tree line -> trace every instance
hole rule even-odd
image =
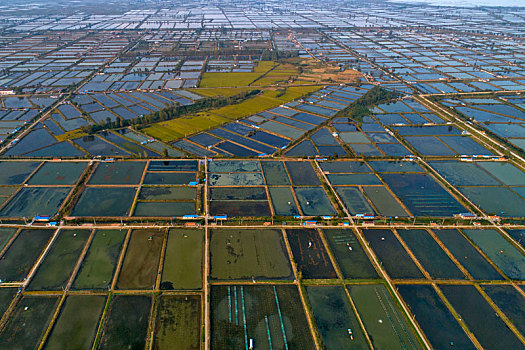
[[[115,120],[108,118],[101,120],[98,124],[85,125],[81,127],[82,132],[93,134],[102,130],[115,129],[130,126],[142,127],[146,125],[178,118],[187,115],[197,113],[210,108],[218,108],[239,103],[250,97],[258,94],[260,90],[257,89],[249,91],[245,91],[233,96],[225,97],[221,96],[204,98],[194,101],[194,103],[189,105],[181,105],[177,103],[170,105],[165,108],[153,113],[135,118],[131,119],[124,119],[118,115]]]

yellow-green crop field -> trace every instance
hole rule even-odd
[[[271,61],[259,61],[253,72],[208,72],[203,74],[200,84],[200,87],[204,88],[221,87],[237,87],[248,86],[257,79],[265,74],[277,65],[278,63]]]
[[[144,132],[149,135],[165,142],[169,142],[192,134],[204,130],[211,128],[229,121],[229,120],[223,117],[209,113],[202,112],[194,115],[186,116],[173,120],[156,123],[149,127],[142,130]]]
[[[229,87],[231,88],[199,88],[191,89],[191,92],[193,92],[202,96],[207,97],[216,97],[218,96],[229,97],[240,94],[241,93],[247,91],[253,90],[253,88],[233,88]]]
[[[308,93],[319,90],[322,86],[296,86],[287,88],[283,95],[279,90],[267,90],[260,94],[254,97],[237,104],[210,110],[196,114],[182,117],[177,119],[156,123],[142,130],[145,133],[155,138],[165,142],[172,142],[180,138],[209,129],[236,119],[243,118],[280,105],[298,98]]]

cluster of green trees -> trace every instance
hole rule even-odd
[[[346,108],[340,111],[337,115],[339,117],[347,117],[358,123],[362,123],[364,117],[370,114],[369,108],[370,108],[379,104],[388,102],[403,95],[395,91],[387,90],[379,86],[375,86],[356,101]]]
[[[274,49],[270,50],[271,49],[266,49],[262,51],[261,57],[261,61],[276,61],[280,59],[284,59],[289,58],[298,57],[299,54],[298,51],[279,51]]]
[[[233,96],[227,97],[221,97],[223,96],[205,98],[194,101],[192,105],[181,105],[177,103],[169,106],[159,111],[140,117],[126,120],[120,117],[115,120],[108,118],[99,122],[98,124],[87,125],[81,127],[82,132],[92,134],[102,130],[115,129],[130,126],[142,127],[150,124],[178,118],[185,115],[197,113],[210,108],[218,108],[233,104],[239,103],[252,96],[257,94],[261,91],[256,89],[249,91],[245,91]]]

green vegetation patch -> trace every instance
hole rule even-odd
[[[277,63],[272,61],[259,61],[257,65],[254,68],[253,72],[207,72],[203,74],[200,84],[200,87],[238,87],[247,86],[265,74],[277,65]]]
[[[184,137],[215,127],[233,120],[249,116],[280,105],[298,98],[312,92],[319,90],[320,86],[296,86],[286,88],[282,91],[271,90],[267,90],[260,94],[246,99],[241,102],[228,105],[224,107],[208,109],[207,111],[184,116],[171,120],[155,123],[141,130],[143,132],[155,138],[165,142],[171,142]],[[227,74],[225,73],[216,73],[219,74]]]
[[[350,118],[359,123],[362,123],[364,117],[370,115],[369,107],[370,108],[377,105],[391,100],[397,98],[401,96],[400,94],[389,90],[387,90],[378,86],[375,86],[349,106],[336,114],[337,117],[346,117]]]

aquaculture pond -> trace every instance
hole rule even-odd
[[[196,215],[196,203],[192,201],[192,202],[143,202],[141,201],[136,204],[133,216],[140,217],[181,217],[187,215]]]
[[[37,216],[55,216],[63,202],[71,190],[69,187],[23,187],[4,205],[0,211],[0,217],[22,218],[24,217],[29,218]]]
[[[365,251],[354,232],[352,230],[334,229],[323,229],[324,234],[337,263],[343,274],[344,278],[349,279],[370,279],[379,278],[379,277]]]
[[[107,289],[111,284],[113,276],[116,266],[127,231],[125,230],[97,230],[94,235],[85,257],[82,262],[78,273],[72,286],[73,289]]]
[[[173,187],[169,186],[142,186],[138,199],[140,200],[157,201],[166,201],[189,200],[195,200],[197,195],[197,187],[183,187],[179,186]]]
[[[310,162],[305,162],[287,161],[285,163],[293,185],[296,186],[313,186],[321,184],[316,174]]]
[[[511,237],[520,245],[525,248],[525,230],[523,229],[514,229],[512,230],[506,230],[506,231],[509,235]]]
[[[86,162],[79,163],[75,162],[45,162],[29,180],[27,183],[30,185],[74,185],[87,166]]]
[[[423,274],[412,260],[392,231],[387,229],[367,229],[363,231],[365,239],[370,245],[382,265],[391,278],[400,278],[411,279],[424,278]]]
[[[382,177],[386,183],[392,190],[403,202],[413,215],[418,216],[452,216],[456,214],[468,212],[449,192],[442,187],[427,174],[411,174],[413,173],[400,174],[382,173]]]
[[[464,229],[463,231],[467,236],[471,240],[509,277],[512,279],[521,280],[525,279],[525,256],[519,251],[509,242],[495,230],[490,229],[484,230]]]
[[[168,349],[197,350],[201,349],[202,310],[201,303],[201,297],[194,295],[162,295],[159,299],[158,310],[153,345],[153,349]]]
[[[71,216],[104,217],[114,217],[127,216],[131,208],[137,189],[134,187],[110,187],[87,187],[81,195],[71,213]]]
[[[58,304],[59,297],[55,296],[24,296],[18,302],[11,316],[8,321],[0,332],[0,347],[6,349],[34,349],[38,347],[49,323]]]
[[[375,211],[365,197],[358,188],[354,187],[335,187],[336,191],[339,196],[342,200],[346,207],[348,211],[351,215],[375,215]]]
[[[447,255],[439,245],[426,230],[397,230],[401,238],[432,278],[443,279],[464,279],[465,277],[461,271]]]
[[[262,161],[261,164],[264,175],[266,182],[266,184],[270,186],[289,185],[291,184],[288,174],[283,162],[277,161]]]
[[[397,217],[408,216],[408,214],[397,199],[390,193],[386,187],[380,186],[367,186],[362,188],[363,192],[370,200],[374,206],[379,215],[386,217]]]
[[[149,185],[188,185],[192,182],[196,182],[196,173],[192,172],[147,172],[144,179],[144,184]]]
[[[270,196],[271,201],[274,211],[275,215],[280,216],[292,216],[299,215],[299,210],[293,195],[292,190],[288,187],[269,187],[268,189]]]
[[[448,349],[452,346],[462,349],[469,349],[474,350],[476,348],[465,333],[458,322],[431,285],[398,285],[397,288],[403,298],[408,305],[413,315],[416,315],[416,320],[428,339],[432,347],[436,349]]]
[[[89,181],[89,184],[96,185],[135,185],[140,183],[146,163],[142,161],[121,161],[121,162],[99,163]]]
[[[357,310],[363,321],[365,328],[369,335],[374,348],[381,349],[395,348],[400,349],[422,349],[415,335],[413,330],[405,318],[385,286],[381,284],[373,284],[371,285],[350,285],[347,287],[354,302]]]
[[[525,297],[521,294],[517,288],[511,285],[483,285],[482,289],[497,306],[511,321],[518,330],[523,334],[525,330]]]
[[[440,287],[446,297],[476,337],[483,347],[493,349],[497,348],[514,349],[523,348],[523,345],[519,340],[498,315],[494,311],[488,303],[474,286],[470,285],[444,285]]]
[[[264,185],[264,179],[261,173],[209,173],[208,176],[209,185],[212,186],[259,186]]]
[[[295,187],[294,190],[302,212],[306,216],[327,216],[336,215],[337,213],[335,209],[328,196],[322,187]]]
[[[3,254],[0,261],[0,278],[2,282],[10,282],[23,281],[27,276],[35,263],[47,245],[55,231],[53,230],[40,229],[36,230],[23,229],[9,247]]]
[[[202,230],[194,230],[172,229],[169,232],[165,252],[162,276],[161,289],[200,289],[202,285],[203,244],[204,239]]]
[[[501,280],[503,278],[494,268],[470,243],[459,231],[451,229],[445,230],[437,230],[433,230],[439,240],[443,242],[446,247],[457,260],[469,273],[474,279],[483,280]]]
[[[316,349],[309,328],[304,309],[297,303],[300,299],[299,293],[295,285],[268,285],[260,286],[242,285],[240,286],[213,286],[211,290],[211,349],[232,349],[249,348],[250,338],[258,349],[290,349],[303,350]]]
[[[111,301],[109,313],[106,317],[101,340],[100,339],[99,349],[141,349],[145,347],[150,313],[152,302],[152,297],[148,295],[115,295]]]
[[[304,279],[314,279],[319,278],[323,279],[336,278],[337,276],[328,254],[319,233],[313,229],[298,229],[296,230],[286,230],[287,237],[298,269]]]
[[[369,349],[364,333],[361,328],[343,286],[308,286],[306,289],[307,294],[315,320],[317,328],[321,336],[323,344],[326,349]]]
[[[272,229],[212,229],[210,246],[211,278],[219,280],[286,279],[293,279],[293,274],[287,252],[285,246],[283,237],[280,231]]]
[[[1,289],[0,290],[0,315],[2,315],[2,317],[9,307],[10,304],[17,293],[17,288],[3,288]]]
[[[165,236],[165,231],[157,229],[144,229],[142,230],[133,230],[131,234],[116,286],[119,289],[129,289],[133,290],[142,289],[154,289],[159,274],[158,269],[162,247]]]
[[[29,290],[61,290],[66,286],[88,239],[91,234],[91,230],[61,230],[47,254],[32,279],[28,287]]]
[[[83,349],[91,348],[97,331],[99,322],[106,300],[105,296],[73,295],[67,297],[57,320],[47,340],[44,349],[74,348]]]
[[[17,229],[15,228],[0,228],[0,251],[2,251],[6,246],[17,231]]]
[[[209,202],[209,211],[211,215],[226,215],[232,217],[240,217],[244,216],[253,217],[267,217],[271,216],[271,211],[267,200],[261,201],[236,201],[232,200],[228,201],[221,201],[213,200]]]

